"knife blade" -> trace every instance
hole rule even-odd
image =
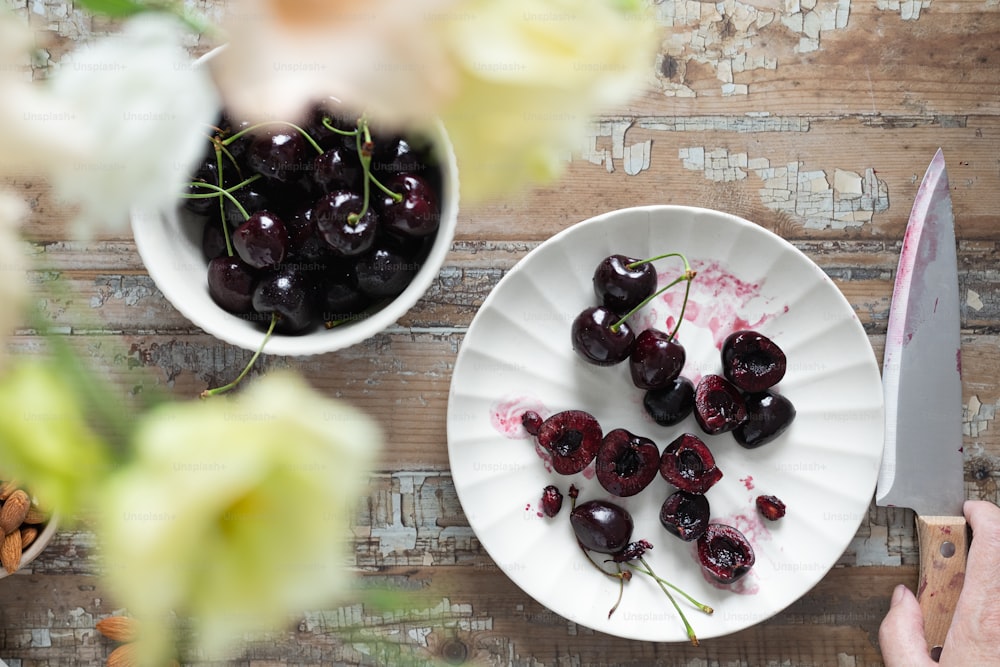
[[[960,313],[954,221],[945,161],[940,148],[930,163],[916,195],[904,237],[891,303],[883,363],[883,384],[886,420],[885,443],[876,492],[876,504],[910,508],[915,511],[920,564],[917,589],[930,653],[937,653],[942,648],[964,580],[967,546],[966,525],[962,509],[965,496],[963,473]]]

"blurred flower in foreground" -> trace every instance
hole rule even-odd
[[[194,641],[208,656],[220,654],[250,631],[285,627],[293,613],[333,601],[351,585],[350,524],[382,435],[369,417],[347,406],[321,397],[299,378],[285,373],[260,378],[241,395],[191,403],[168,403],[142,417],[136,433],[136,458],[114,476],[102,491],[100,537],[107,566],[106,577],[117,602],[145,622],[140,647],[151,657],[161,657],[172,640],[168,620],[174,612],[192,620]]]
[[[5,369],[8,355],[6,339],[22,320],[22,309],[26,306],[28,291],[26,276],[28,261],[25,253],[27,249],[20,236],[20,224],[27,210],[27,206],[18,198],[0,190],[0,301],[4,306],[0,313],[0,374]]]
[[[105,475],[110,466],[110,453],[105,444],[88,425],[80,398],[67,383],[64,371],[55,363],[41,359],[21,357],[0,375],[0,402],[4,407],[4,415],[0,422],[0,470],[11,477],[26,482],[43,507],[67,516],[90,503],[100,486],[94,483]]]
[[[130,19],[120,32],[74,51],[52,78],[48,92],[74,122],[88,143],[89,150],[85,158],[74,158],[48,165],[56,197],[78,207],[78,232],[85,237],[100,229],[121,229],[126,226],[130,207],[141,206],[155,210],[175,203],[204,146],[204,138],[197,130],[214,122],[219,110],[218,98],[208,73],[192,66],[192,59],[181,45],[182,26],[174,16],[150,12]]]
[[[386,0],[319,3],[325,10],[286,0],[255,0],[227,21],[230,44],[212,64],[225,102],[239,117],[254,120],[288,118],[318,96],[335,95],[351,106],[362,107],[378,121],[420,126],[437,117],[443,120],[455,146],[460,168],[463,200],[475,201],[519,191],[526,185],[551,181],[560,174],[568,155],[579,146],[594,115],[626,102],[639,91],[652,66],[657,42],[653,24],[638,0],[605,0],[580,3],[570,0],[421,0],[400,4]]]

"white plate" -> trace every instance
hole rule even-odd
[[[786,241],[751,222],[723,213],[687,207],[657,206],[614,211],[572,226],[537,247],[505,276],[485,301],[468,331],[456,362],[449,396],[448,439],[451,468],[461,504],[477,537],[501,569],[535,600],[571,621],[611,635],[647,641],[687,641],[683,626],[663,592],[646,576],[633,577],[615,614],[607,616],[619,593],[617,583],[595,571],[578,548],[568,519],[569,498],[553,520],[539,513],[542,487],[555,483],[565,495],[571,482],[581,489],[580,502],[594,497],[614,500],[631,511],[636,523],[633,539],[647,538],[655,546],[646,559],[657,573],[716,610],[710,617],[680,601],[699,639],[725,635],[752,626],[782,610],[812,588],[839,559],[865,516],[874,490],[883,444],[883,408],[879,369],[870,343],[847,300],[816,265]],[[752,328],[772,338],[787,353],[788,369],[777,389],[795,404],[798,417],[780,438],[755,450],[742,449],[729,434],[705,436],[691,417],[677,427],[661,427],[645,416],[641,392],[631,384],[626,364],[600,368],[578,359],[570,344],[570,323],[581,310],[595,303],[591,277],[598,261],[615,252],[641,259],[669,252],[683,252],[698,272],[678,338],[688,351],[684,375],[695,381],[704,374],[721,372],[719,344],[733,328]],[[600,487],[590,468],[574,476],[550,472],[518,420],[528,407],[545,416],[566,409],[588,410],[607,431],[618,426],[655,439],[661,450],[683,431],[699,434],[711,449],[725,477],[707,493],[714,520],[740,527],[754,546],[757,563],[747,576],[729,588],[708,582],[694,559],[693,546],[667,533],[658,522],[659,507],[673,489],[661,476],[636,497],[615,500]],[[682,298],[682,285],[672,289],[632,319],[637,331],[652,324],[666,330]],[[753,505],[757,494],[775,494],[787,503],[787,515],[778,522],[763,522]],[[680,272],[681,263],[675,259],[656,262],[661,283]]]

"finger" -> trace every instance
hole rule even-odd
[[[921,610],[913,593],[903,585],[898,585],[894,592],[891,601],[890,608],[880,626],[879,633],[880,647],[886,667],[921,667],[934,665],[927,652]]]

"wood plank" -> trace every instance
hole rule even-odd
[[[390,613],[366,603],[362,595],[356,603],[309,611],[289,619],[288,630],[250,639],[242,653],[224,664],[245,667],[283,664],[320,665],[360,662],[363,653],[381,656],[372,664],[398,664],[405,659],[440,660],[445,664],[565,665],[596,664],[597,658],[619,664],[689,665],[694,664],[793,664],[801,667],[828,665],[831,659],[853,665],[881,665],[876,630],[886,611],[893,586],[899,582],[915,583],[914,567],[874,567],[863,570],[864,586],[858,586],[858,572],[838,567],[798,601],[769,620],[726,637],[703,640],[699,649],[683,643],[669,644],[626,640],[595,632],[560,617],[530,599],[501,572],[491,567],[421,567],[388,570],[364,576],[365,585],[403,590],[403,606]],[[81,574],[17,575],[0,586],[0,622],[7,654],[17,654],[21,667],[92,665],[104,660],[115,644],[95,632],[94,625],[100,618],[122,612],[101,590],[99,579]],[[192,658],[184,663],[196,667],[220,664]],[[810,639],[807,648],[799,638],[807,629]]]

